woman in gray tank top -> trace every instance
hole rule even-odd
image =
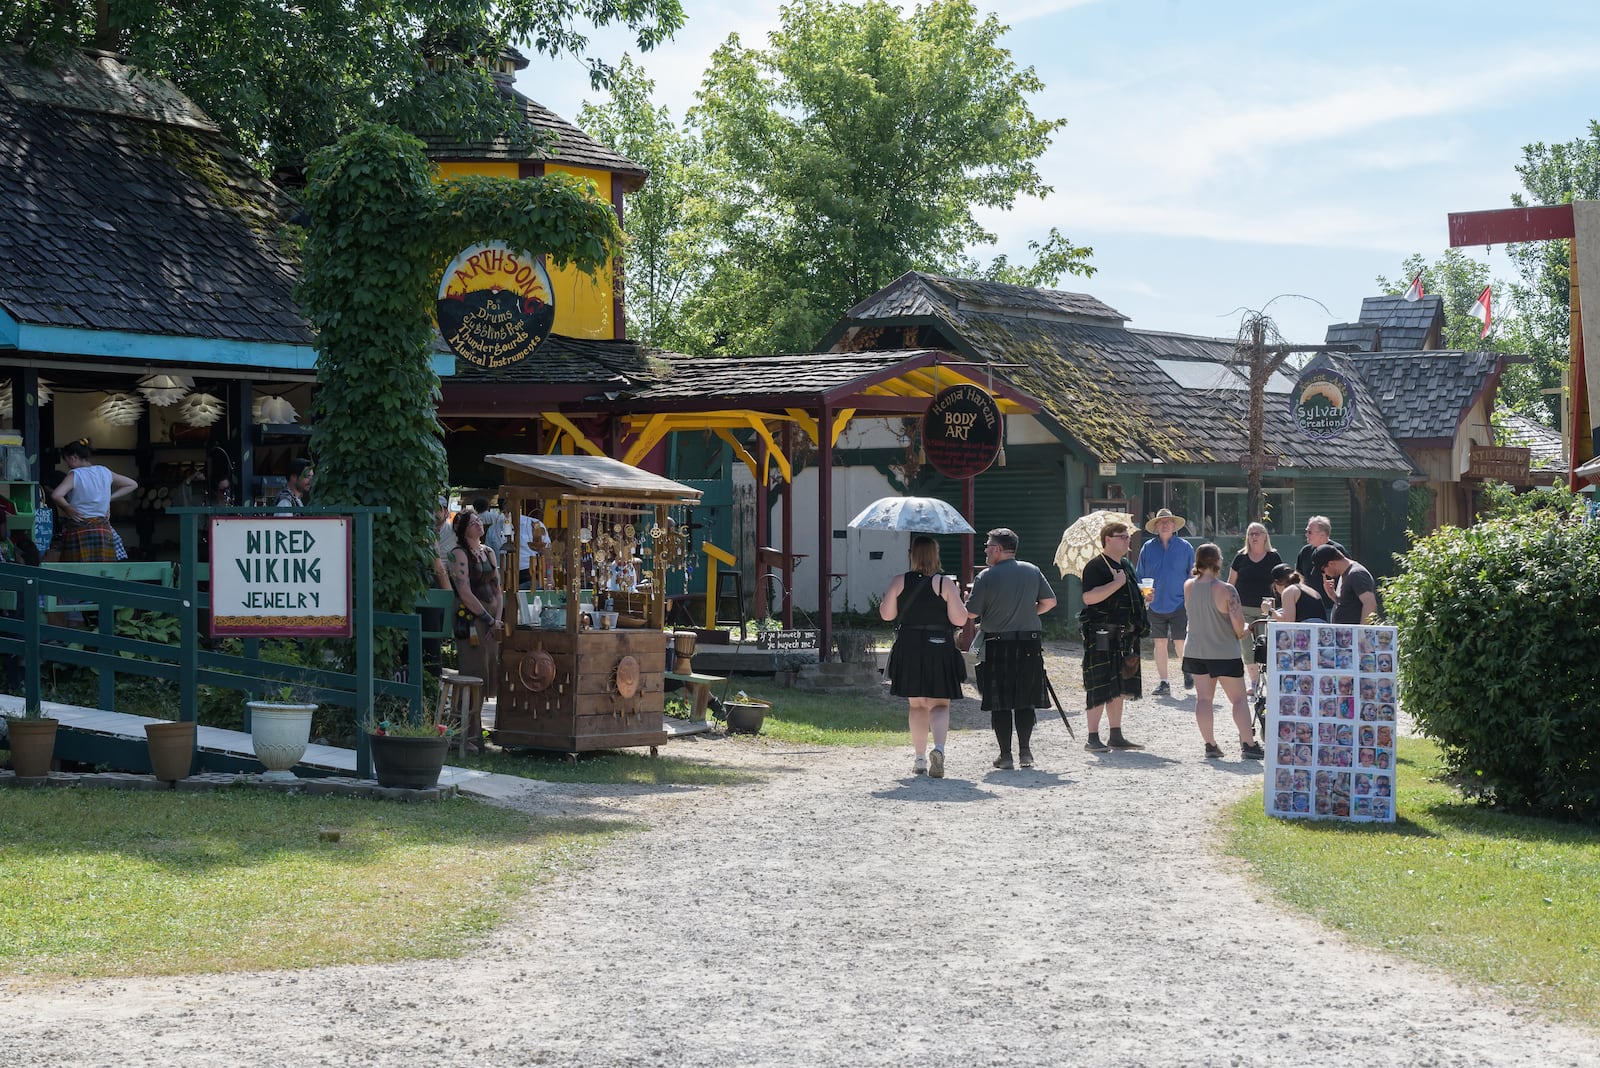
[[[1185,582],[1184,592],[1189,628],[1182,668],[1196,677],[1196,722],[1205,744],[1205,757],[1220,758],[1225,754],[1215,742],[1213,703],[1218,682],[1232,705],[1233,718],[1239,732],[1242,758],[1263,759],[1264,751],[1254,737],[1252,721],[1247,707],[1240,639],[1248,632],[1237,590],[1219,577],[1223,557],[1217,545],[1209,543],[1197,547],[1194,576]]]

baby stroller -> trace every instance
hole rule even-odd
[[[1268,642],[1267,631],[1270,620],[1264,617],[1250,621],[1249,630],[1253,646],[1253,659],[1259,670],[1250,692],[1250,702],[1255,723],[1256,736],[1264,746],[1266,737],[1266,715],[1268,696],[1267,664],[1268,660]]]

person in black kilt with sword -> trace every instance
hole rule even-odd
[[[1145,603],[1133,564],[1127,558],[1131,529],[1125,522],[1113,521],[1102,527],[1100,534],[1101,552],[1085,565],[1082,574],[1084,607],[1079,616],[1084,644],[1083,676],[1087,699],[1086,717],[1088,733],[1084,748],[1091,752],[1143,748],[1124,737],[1121,727],[1124,699],[1142,696],[1140,641],[1150,630]],[[1103,742],[1098,728],[1103,711],[1110,731]]]
[[[970,617],[980,620],[985,650],[976,675],[984,710],[989,711],[1001,754],[992,763],[999,770],[1014,769],[1011,741],[1014,725],[1018,746],[1017,757],[1023,767],[1033,766],[1030,742],[1045,684],[1039,616],[1053,609],[1058,601],[1050,584],[1035,565],[1016,559],[1018,537],[1009,527],[989,530],[984,548],[988,565],[976,578],[966,607]]]

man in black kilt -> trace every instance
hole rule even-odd
[[[992,765],[1005,771],[1014,768],[1011,740],[1014,725],[1021,766],[1032,767],[1033,759],[1029,746],[1044,683],[1040,616],[1058,604],[1052,588],[1038,567],[1015,558],[1018,546],[1017,534],[1007,527],[989,530],[985,550],[987,567],[976,579],[966,606],[971,617],[981,621],[984,654],[976,672],[984,710],[989,711],[1000,751]]]
[[[1110,522],[1100,532],[1101,552],[1085,566],[1082,575],[1084,607],[1079,617],[1084,645],[1083,674],[1087,698],[1086,720],[1089,733],[1084,748],[1092,752],[1143,748],[1125,738],[1120,727],[1125,697],[1141,697],[1140,641],[1150,630],[1144,599],[1133,564],[1127,558],[1131,529],[1122,522]],[[1108,722],[1109,738],[1103,742],[1098,732],[1102,710]]]

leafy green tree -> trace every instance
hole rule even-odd
[[[1400,294],[1419,273],[1426,293],[1442,296],[1445,318],[1442,345],[1447,348],[1523,354],[1531,350],[1526,321],[1518,314],[1511,314],[1510,286],[1499,280],[1491,280],[1488,266],[1457,248],[1450,248],[1431,264],[1420,254],[1413,254],[1403,261],[1400,275],[1392,279],[1380,274],[1375,281],[1385,293]],[[1511,363],[1499,387],[1498,402],[1546,425],[1552,425],[1553,414],[1540,390],[1545,373],[1532,363]],[[1493,329],[1487,338],[1481,337],[1481,322],[1470,313],[1484,285],[1492,285],[1495,305]]]
[[[620,22],[635,30],[638,47],[647,51],[682,26],[681,0],[371,0],[288,4],[275,0],[117,0],[13,0],[0,5],[0,37],[39,52],[86,45],[122,52],[137,66],[168,77],[228,131],[246,156],[261,161],[264,171],[301,167],[307,155],[363,121],[380,120],[414,131],[452,130],[471,140],[494,133],[525,140],[529,134],[497,91],[483,59],[494,60],[506,46],[525,41],[544,54],[584,54],[588,41],[573,25],[580,18],[599,26]],[[591,76],[599,87],[612,73],[606,63],[590,57]]]
[[[1533,359],[1528,389],[1557,388],[1569,363],[1570,311],[1569,243],[1564,239],[1508,245],[1506,251],[1518,268],[1522,280],[1511,288],[1520,319],[1526,326],[1526,350]],[[1590,120],[1586,136],[1561,144],[1534,143],[1523,148],[1523,160],[1515,169],[1526,193],[1514,193],[1511,199],[1517,207],[1559,205],[1578,200],[1600,199],[1600,122]]]
[[[317,503],[322,506],[388,504],[392,511],[375,526],[373,564],[376,607],[384,611],[409,611],[420,594],[434,551],[434,498],[448,482],[441,430],[434,413],[440,383],[428,363],[435,333],[432,311],[439,276],[451,257],[470,244],[493,239],[546,251],[553,262],[592,270],[606,263],[621,239],[614,212],[582,178],[554,173],[536,181],[474,177],[438,184],[419,140],[392,127],[367,123],[311,157],[304,205],[311,219],[303,256],[300,298],[317,333],[318,383],[311,449],[318,458]],[[379,649],[380,664],[394,665],[399,651],[392,644]]]
[[[1043,86],[1031,68],[1019,69],[998,42],[1005,29],[993,15],[981,20],[969,0],[931,0],[905,15],[885,1],[799,0],[783,8],[783,23],[764,49],[747,49],[734,34],[716,51],[690,118],[704,139],[709,187],[697,210],[700,247],[709,260],[706,282],[688,310],[690,333],[705,338],[704,351],[753,352],[807,350],[848,307],[909,269],[956,271],[967,247],[995,241],[972,214],[977,207],[1010,207],[1018,196],[1043,197],[1050,191],[1034,165],[1065,120],[1035,118],[1026,99]],[[1053,233],[1039,248],[1045,264],[1032,279],[1049,280],[1061,272],[1086,273],[1088,252]]]
[[[703,199],[708,184],[701,141],[692,131],[677,128],[668,110],[651,103],[654,83],[630,56],[624,56],[610,86],[610,101],[601,105],[585,104],[578,116],[579,125],[601,142],[648,169],[650,177],[642,188],[628,197],[624,221],[627,243],[622,261],[630,336],[647,344],[674,351],[703,351],[707,339],[691,332],[679,309],[704,282],[710,264],[703,252],[694,220],[705,213]]]

